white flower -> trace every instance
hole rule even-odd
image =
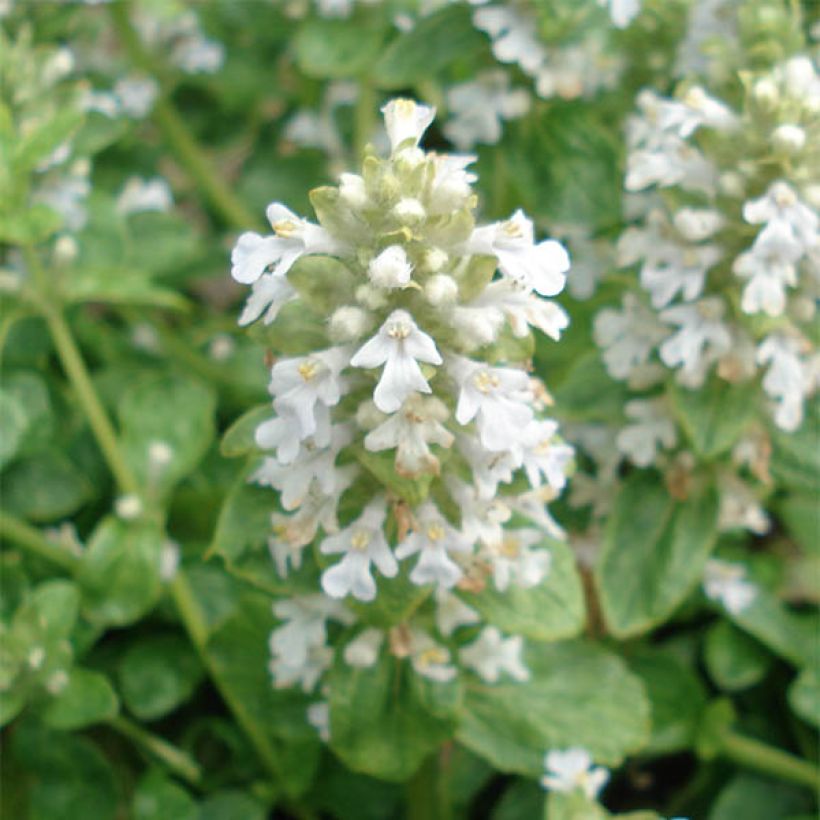
[[[201,34],[197,34],[181,39],[174,47],[170,55],[171,61],[186,73],[194,74],[199,73],[216,73],[224,63],[225,49],[221,43],[204,38]]]
[[[762,383],[764,391],[776,401],[776,408],[774,416],[777,426],[789,432],[795,431],[803,421],[803,401],[815,390],[820,366],[818,362],[801,358],[801,353],[809,348],[802,340],[781,334],[769,334],[758,347],[756,359],[759,365],[768,365],[768,369]]]
[[[251,293],[241,314],[238,321],[238,325],[245,326],[255,321],[264,313],[263,323],[269,324],[275,320],[281,308],[296,298],[297,294],[295,290],[284,276],[272,273],[264,273],[252,284]]]
[[[626,28],[637,15],[640,11],[641,5],[641,0],[598,0],[599,5],[608,7],[613,24],[619,28]]]
[[[400,561],[419,552],[419,558],[409,577],[414,584],[421,585],[432,583],[445,588],[452,588],[462,576],[462,570],[448,555],[449,551],[464,552],[469,551],[471,545],[441,514],[431,502],[424,502],[415,512],[412,530],[396,548],[395,555]]]
[[[726,105],[710,95],[701,86],[692,86],[685,94],[681,100],[665,100],[661,102],[658,121],[660,128],[666,131],[672,131],[682,138],[688,138],[699,128],[704,126],[718,130],[731,130],[739,124],[738,118]]]
[[[644,306],[635,294],[627,293],[623,296],[621,310],[607,308],[599,312],[594,318],[594,336],[597,344],[604,349],[603,357],[607,370],[612,377],[618,379],[627,379],[634,370],[646,365],[655,347],[667,336],[668,332],[658,321],[654,313]]]
[[[335,461],[340,450],[351,442],[353,435],[349,426],[340,424],[332,427],[329,447],[319,447],[310,439],[303,441],[297,456],[290,464],[284,464],[273,458],[266,458],[252,475],[250,480],[265,486],[270,486],[280,491],[282,507],[286,510],[293,510],[300,506],[315,482],[325,495],[333,494],[346,477],[345,471],[335,468]]]
[[[232,267],[231,274],[236,281],[245,284],[253,284],[270,268],[273,276],[284,277],[299,257],[312,254],[340,254],[346,250],[346,246],[333,237],[323,228],[300,218],[280,203],[271,203],[266,210],[267,217],[275,232],[275,236],[263,237],[253,232],[247,232],[240,235],[231,257]]]
[[[556,750],[550,751],[545,757],[544,764],[546,772],[541,781],[544,788],[554,791],[568,793],[579,789],[588,799],[595,799],[608,780],[610,774],[606,768],[593,766],[591,755],[584,748],[576,747],[564,751]]]
[[[742,528],[759,535],[765,534],[770,529],[770,520],[759,500],[747,483],[730,474],[723,474],[719,480],[720,494],[720,504],[718,524],[719,531],[723,531]]]
[[[116,210],[122,214],[150,211],[168,212],[173,205],[173,197],[167,181],[161,177],[156,177],[150,180],[145,180],[138,177],[130,177],[118,197],[116,203]]]
[[[494,56],[502,63],[517,62],[524,72],[531,76],[535,74],[546,59],[546,51],[538,39],[535,19],[514,8],[504,5],[486,5],[476,9],[473,13],[473,22],[476,27],[490,35],[492,39],[492,48]]]
[[[327,743],[330,739],[330,712],[329,703],[325,701],[319,701],[308,706],[306,713],[308,723],[316,729],[321,739]]]
[[[532,221],[526,217],[522,211],[518,209],[509,220],[474,229],[464,248],[466,253],[496,256],[501,272],[512,280],[545,296],[555,295],[563,289],[566,279],[566,273],[570,266],[569,257],[563,246],[555,240],[545,240],[535,245]]]
[[[785,287],[797,285],[796,264],[803,254],[803,248],[788,224],[779,220],[773,220],[760,232],[751,249],[739,255],[733,265],[733,271],[737,276],[749,280],[744,288],[741,303],[742,310],[748,314],[763,312],[770,316],[780,316],[784,311],[786,303]]]
[[[361,668],[371,667],[377,662],[384,637],[382,630],[374,628],[368,628],[364,630],[345,647],[343,654],[344,661],[350,666]]]
[[[467,306],[472,308],[495,309],[507,317],[514,336],[522,339],[529,331],[531,325],[557,341],[562,331],[569,325],[569,318],[564,310],[555,303],[539,297],[529,287],[510,280],[503,279],[492,283],[475,299]]]
[[[707,272],[716,265],[723,255],[721,249],[715,245],[681,245],[671,242],[658,243],[648,256],[641,270],[641,284],[650,293],[653,306],[659,308],[668,305],[679,292],[685,301],[691,301],[701,294]]]
[[[412,267],[402,246],[392,245],[383,250],[380,254],[371,261],[368,267],[368,275],[372,283],[379,287],[390,289],[404,287],[409,284],[412,272]]]
[[[460,150],[467,150],[479,142],[489,144],[497,143],[502,133],[502,120],[514,119],[525,115],[530,107],[530,95],[523,89],[509,90],[509,74],[501,68],[480,73],[474,80],[451,86],[447,92],[447,102],[451,117],[443,129],[445,135]]]
[[[543,485],[542,476],[546,481],[547,485],[557,491],[562,490],[566,482],[566,469],[574,454],[573,448],[554,439],[558,429],[557,422],[550,420],[535,420],[531,421],[523,433],[523,456],[522,465],[532,488],[537,488]]]
[[[417,146],[424,132],[432,122],[435,116],[435,108],[419,104],[409,99],[393,99],[381,109],[384,116],[385,124],[393,153],[406,143],[412,142],[412,148]]]
[[[437,365],[443,362],[432,338],[418,328],[410,314],[403,310],[394,310],[375,336],[361,347],[351,360],[350,364],[355,367],[374,368],[384,364],[384,368],[374,393],[374,402],[382,412],[391,413],[399,409],[406,398],[414,392],[430,393],[431,390],[418,365],[419,361]]]
[[[283,464],[288,464],[294,461],[299,453],[302,439],[300,422],[295,415],[285,414],[262,422],[255,430],[255,442],[260,449],[267,450],[275,450],[277,460]],[[319,406],[325,409],[317,415],[318,422],[312,438],[315,445],[321,448],[326,447],[330,442],[331,427],[329,413],[323,404]]]
[[[490,367],[481,362],[472,361],[461,357],[453,356],[448,359],[448,369],[459,386],[459,396],[455,416],[458,423],[464,426],[475,418],[482,445],[488,450],[495,451],[518,450],[524,429],[533,418],[529,378],[523,370],[501,367]]]
[[[452,635],[454,631],[460,627],[480,623],[481,619],[477,612],[467,605],[454,594],[438,586],[435,591],[434,596],[436,604],[436,611],[435,616],[437,628],[441,634],[448,637]]]
[[[450,655],[449,651],[437,643],[427,633],[417,629],[410,629],[410,662],[416,673],[437,682],[448,682],[456,676],[457,670],[450,662]]]
[[[529,680],[530,674],[522,659],[523,638],[519,635],[504,639],[497,628],[490,626],[484,628],[477,639],[459,652],[459,658],[462,664],[471,668],[487,683],[496,683],[504,672],[518,682]]]
[[[347,386],[346,381],[340,374],[350,361],[350,349],[338,347],[312,353],[308,356],[281,360],[274,365],[271,371],[270,391],[274,397],[273,406],[280,415],[292,415],[298,420],[299,438],[303,439],[317,432],[317,404],[327,408],[337,405]]]
[[[647,400],[636,399],[628,402],[624,408],[626,416],[635,421],[619,431],[616,441],[619,450],[630,458],[636,466],[647,467],[654,463],[660,448],[671,449],[677,443],[676,425],[668,413],[664,400],[660,398]]]
[[[744,219],[751,224],[764,224],[780,223],[789,227],[795,238],[806,248],[813,246],[820,240],[818,236],[818,215],[810,208],[800,201],[793,189],[785,181],[775,181],[763,197],[745,202],[743,210]]]
[[[456,438],[458,449],[469,465],[473,473],[473,477],[481,499],[490,499],[495,495],[499,483],[511,483],[513,476],[513,471],[519,467],[521,462],[520,453],[515,455],[509,451],[499,451],[495,452],[485,449],[474,435],[460,434]]]
[[[487,551],[491,562],[495,586],[498,590],[503,592],[512,584],[524,588],[531,588],[542,582],[549,572],[552,556],[548,550],[533,547],[543,540],[543,532],[530,528],[506,531],[502,540]]]
[[[159,87],[155,80],[146,76],[136,76],[132,75],[121,79],[116,82],[113,89],[122,111],[127,115],[136,119],[143,119],[151,110],[155,100],[159,93]]]
[[[321,580],[323,590],[333,598],[342,598],[349,594],[361,601],[373,601],[376,595],[376,585],[369,568],[372,562],[385,577],[394,577],[398,571],[398,565],[387,543],[383,530],[387,510],[385,499],[379,498],[367,505],[358,519],[339,533],[324,539],[319,549],[324,554],[345,553],[341,561],[323,572]]]
[[[430,451],[429,445],[433,444],[446,448],[452,446],[453,436],[442,424],[449,414],[445,404],[435,397],[425,399],[416,393],[407,398],[399,411],[391,415],[364,438],[364,445],[367,450],[376,452],[396,448],[396,470],[400,475],[412,478],[425,473],[439,474],[439,461]]]
[[[717,559],[710,559],[705,566],[703,584],[704,592],[708,598],[720,602],[732,615],[738,615],[750,606],[757,594],[757,587],[746,580],[746,569],[743,565],[731,563]]]
[[[303,661],[295,662],[293,658],[282,655],[272,658],[269,663],[269,671],[272,677],[276,688],[289,688],[299,684],[305,694],[313,691],[322,675],[330,668],[333,658],[333,650],[327,646],[310,646]]]
[[[428,211],[431,215],[447,214],[465,207],[472,195],[471,184],[477,180],[477,175],[466,170],[467,166],[473,163],[477,158],[473,155],[463,155],[447,154],[445,155],[433,155],[435,174],[430,184],[427,202]],[[447,257],[436,269],[440,271]],[[439,262],[441,252],[439,248]]]
[[[681,305],[666,309],[659,314],[662,321],[679,326],[679,330],[664,342],[660,348],[661,359],[669,368],[681,367],[681,377],[685,384],[694,387],[702,384],[708,364],[731,349],[731,338],[728,328],[723,321],[724,305],[721,297],[708,297],[695,304]]]
[[[726,219],[720,211],[706,208],[698,209],[685,207],[675,213],[673,220],[674,226],[685,239],[691,242],[698,242],[711,237],[725,226]]]
[[[295,666],[306,662],[311,647],[324,646],[327,638],[326,627],[327,621],[332,619],[344,624],[350,624],[354,616],[339,602],[317,593],[278,600],[272,606],[274,616],[284,623],[272,631],[269,641],[269,646],[272,656],[282,656]]]

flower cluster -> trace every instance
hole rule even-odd
[[[256,429],[256,444],[265,453],[252,478],[278,491],[281,510],[274,513],[270,548],[281,576],[318,566],[322,593],[277,603],[275,614],[285,622],[272,633],[272,673],[277,686],[298,683],[311,692],[333,657],[324,628],[328,618],[350,626],[356,619],[340,602],[373,603],[384,586],[424,591],[401,624],[371,625],[346,644],[341,655],[349,666],[372,666],[384,650],[409,661],[416,672],[438,682],[453,679],[459,664],[489,681],[527,679],[521,636],[504,637],[494,626],[486,626],[466,645],[452,637],[461,627],[481,623],[478,614],[463,598],[486,588],[534,587],[547,577],[551,557],[544,534],[561,534],[544,506],[562,490],[573,451],[559,438],[556,423],[542,415],[549,398],[543,385],[528,373],[532,326],[557,339],[569,320],[560,307],[546,299],[563,289],[569,264],[566,251],[556,240],[535,241],[532,222],[519,211],[506,221],[476,227],[469,157],[424,153],[418,142],[434,117],[434,109],[398,98],[383,108],[392,153],[386,161],[368,154],[361,175],[342,174],[339,187],[316,189],[311,196],[320,224],[307,222],[277,202],[267,208],[273,235],[241,234],[232,253],[232,277],[252,289],[239,321],[295,329],[289,351],[304,333],[304,350],[272,364],[270,388],[275,415]]]

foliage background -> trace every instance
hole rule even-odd
[[[0,326],[3,374],[0,402],[2,485],[2,811],[8,818],[260,818],[270,816],[361,818],[460,816],[508,820],[542,815],[545,796],[533,779],[546,743],[589,745],[600,762],[618,768],[603,800],[611,812],[647,810],[713,820],[811,817],[818,723],[816,493],[820,479],[812,418],[800,433],[773,437],[774,529],[766,537],[720,536],[719,554],[747,561],[762,591],[754,607],[737,619],[706,602],[697,583],[717,540],[709,498],[674,499],[652,470],[631,470],[614,502],[599,568],[577,570],[586,592],[586,615],[528,613],[550,640],[584,635],[583,639],[544,644],[531,662],[545,670],[536,689],[473,694],[455,740],[406,784],[382,781],[377,749],[353,738],[341,760],[318,741],[298,696],[272,689],[267,670],[272,597],[286,592],[266,553],[271,494],[246,485],[253,419],[231,426],[245,411],[266,402],[265,348],[234,323],[240,291],[228,278],[228,252],[239,231],[256,228],[271,199],[308,215],[308,191],[353,166],[376,130],[378,106],[395,94],[423,99],[447,113],[447,88],[497,64],[486,35],[473,26],[466,2],[435,9],[404,32],[394,26],[395,14],[417,15],[414,2],[358,5],[349,17],[329,18],[274,2],[60,4],[18,1],[4,10],[0,57],[2,69],[0,238],[5,291]],[[684,0],[647,0],[633,25],[617,32],[597,4],[541,0],[532,4],[544,42],[571,43],[599,30],[624,64],[617,86],[579,99],[535,99],[527,116],[505,123],[500,141],[477,147],[481,215],[494,220],[523,207],[544,236],[576,231],[608,248],[622,231],[623,121],[642,86],[673,92],[672,65],[689,6]],[[593,316],[635,282],[603,255],[603,283],[590,300],[563,299],[573,325],[559,345],[540,339],[533,361],[554,390],[558,417],[569,423],[622,418],[626,389],[606,376],[592,337]],[[205,36],[224,46],[224,63],[213,73],[184,73],[164,48],[141,41],[130,22],[134,9],[168,20],[193,9]],[[43,161],[70,136],[74,157],[92,158],[85,225],[73,231],[34,197]],[[745,54],[770,63],[793,52],[812,22],[811,3],[745,2],[736,11],[748,24]],[[81,112],[76,100],[90,88],[107,89],[133,71],[154,78],[160,93],[146,117]],[[298,111],[323,107],[330,82],[353,82],[355,100],[329,115],[340,140],[331,148],[298,146],[287,127]],[[133,175],[168,178],[176,204],[166,212],[121,213],[116,196]],[[692,444],[708,456],[716,427],[730,444],[738,433],[717,394],[689,418]],[[38,60],[66,43],[76,55],[76,67],[57,85],[35,88]],[[584,532],[589,514],[561,503],[556,514],[571,532]],[[556,797],[548,817],[597,817],[598,807],[562,805]],[[452,149],[439,124],[426,138],[427,148]],[[171,448],[161,470],[148,457],[157,441]],[[672,518],[674,532],[648,538],[653,521]],[[427,730],[410,716],[404,743]],[[76,239],[76,253],[61,253],[59,235]],[[57,672],[67,673],[66,687],[50,690]],[[36,124],[24,132],[17,127],[33,110]],[[533,714],[542,736],[526,738]],[[527,87],[529,79],[512,66],[514,82]],[[367,708],[352,714],[353,735]]]

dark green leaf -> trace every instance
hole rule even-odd
[[[755,685],[763,679],[772,666],[772,656],[764,649],[762,645],[729,622],[721,620],[712,626],[706,634],[704,646],[704,660],[711,679],[724,691],[740,691]]]
[[[371,16],[362,16],[357,21],[314,18],[306,21],[299,30],[294,40],[296,58],[300,68],[307,76],[322,79],[335,79],[356,76],[366,71],[378,57],[385,33],[379,14],[371,12]]]
[[[154,769],[144,776],[138,784],[133,796],[132,809],[133,820],[201,820],[199,810],[191,796],[182,788],[167,777],[159,769]]]

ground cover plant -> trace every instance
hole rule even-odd
[[[4,817],[166,820],[462,818],[804,820],[816,816],[820,714],[817,301],[820,289],[820,17],[814,3],[791,0],[318,0],[57,2],[0,0],[0,723],[0,804]]]

